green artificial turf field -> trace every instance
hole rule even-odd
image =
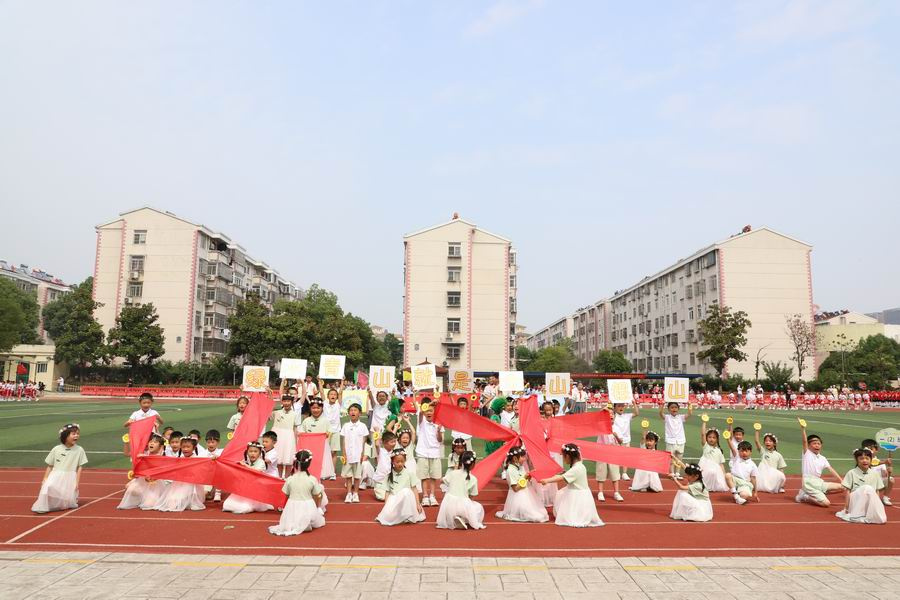
[[[45,454],[58,442],[57,431],[68,422],[77,422],[81,427],[81,443],[88,455],[90,468],[128,468],[129,462],[122,452],[123,423],[138,406],[135,401],[73,402],[0,403],[0,467],[42,467]],[[824,440],[823,453],[841,474],[853,465],[851,453],[863,438],[874,437],[878,430],[887,427],[900,428],[900,412],[882,412],[768,411],[707,411],[710,416],[709,426],[726,429],[726,416],[734,416],[736,426],[744,427],[752,441],[753,422],[762,422],[764,432],[773,432],[779,439],[779,449],[788,461],[787,473],[799,473],[800,439],[797,416],[807,419],[809,432],[821,435]],[[204,433],[213,428],[220,430],[224,444],[227,421],[234,412],[233,403],[194,403],[160,400],[154,405],[166,423],[185,433],[195,428]],[[698,457],[700,450],[699,428],[701,411],[696,411],[687,424],[687,458]],[[663,436],[662,424],[657,411],[646,409],[632,423],[632,446],[640,437],[640,420],[648,418],[652,430]],[[483,443],[476,439],[475,451],[483,457]],[[723,449],[727,458],[728,452],[723,439]],[[444,441],[449,445],[449,434]]]

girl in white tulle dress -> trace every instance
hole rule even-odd
[[[272,505],[264,503],[236,494],[230,494],[223,503],[222,508],[223,512],[231,512],[237,514],[244,514],[252,512],[263,512],[275,509]],[[247,446],[244,453],[244,460],[242,464],[250,468],[263,472],[267,471],[267,465],[263,456],[263,447],[258,441],[250,441]]]
[[[296,453],[294,466],[295,472],[284,483],[282,490],[288,498],[280,518],[279,525],[269,526],[269,532],[275,535],[288,536],[297,535],[325,525],[324,511],[321,504],[324,499],[324,488],[318,480],[309,474],[309,470],[313,457],[312,453],[306,450],[302,450]],[[330,458],[326,452],[325,459]]]
[[[706,423],[702,421],[701,428],[702,455],[697,464],[702,471],[704,486],[708,492],[725,492],[730,490],[726,481],[724,468],[725,460],[719,444],[719,431],[714,428],[707,430]]]
[[[390,526],[406,523],[416,523],[424,521],[426,517],[422,506],[418,489],[419,480],[414,470],[406,468],[406,452],[400,448],[395,448],[391,453],[391,462],[392,468],[384,482],[385,490],[385,501],[384,506],[376,518],[380,524]]]
[[[47,465],[38,498],[32,506],[32,511],[38,513],[45,513],[51,511],[64,510],[78,507],[78,487],[83,465],[88,462],[84,449],[76,444],[80,436],[80,429],[77,423],[65,425],[59,432],[60,444],[56,445],[48,454],[45,460]]]
[[[135,477],[127,484],[125,492],[117,509],[131,509],[155,506],[168,485],[166,481],[142,477]],[[163,438],[157,434],[152,434],[149,438],[145,455],[150,456],[163,456],[164,452]]]
[[[673,482],[679,489],[675,496],[670,516],[671,519],[703,522],[713,520],[713,511],[708,492],[705,487],[703,480],[703,472],[697,464],[689,464],[684,469],[684,482],[672,477]]]
[[[561,481],[565,481],[565,486],[558,490],[553,508],[555,517],[555,524],[560,526],[579,527],[597,527],[605,525],[598,515],[592,492],[588,483],[587,472],[582,460],[578,446],[572,443],[563,445],[561,449],[565,472],[546,479],[540,480],[542,484],[556,484]]]
[[[205,510],[205,492],[204,485],[185,482],[172,481],[168,484],[155,505],[140,507],[146,510],[156,510],[166,512],[178,512],[186,510]],[[197,440],[191,437],[183,437],[180,441],[180,446],[177,457],[184,459],[198,458],[196,452]]]
[[[660,492],[664,490],[658,473],[639,469],[636,469],[629,490],[639,492]],[[655,432],[647,430],[644,435],[643,448],[651,450],[656,450],[658,445],[659,437]]]
[[[284,480],[289,474],[297,452],[296,445],[295,422],[298,414],[293,409],[293,397],[284,394],[281,399],[281,409],[274,411],[272,415],[272,430],[277,436],[275,448],[276,452],[279,476]]]
[[[526,453],[522,446],[517,446],[509,451],[507,455],[505,473],[508,486],[508,493],[503,509],[496,513],[496,517],[511,521],[522,522],[549,522],[549,516],[543,502],[542,494],[536,482],[532,481],[524,465]]]
[[[755,441],[760,454],[760,460],[758,468],[757,488],[758,492],[775,493],[783,493],[786,477],[783,471],[786,467],[786,461],[777,449],[777,437],[771,433],[765,433],[761,445],[759,430],[755,430]]]
[[[471,499],[478,494],[478,480],[470,472],[476,461],[475,452],[465,450],[458,457],[455,468],[448,470],[443,479],[443,484],[446,488],[437,517],[437,528],[448,529],[483,529],[484,510],[481,504]]]

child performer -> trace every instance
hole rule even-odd
[[[805,420],[799,419],[801,427],[801,434],[803,450],[802,463],[802,487],[796,498],[796,502],[808,502],[825,508],[831,505],[825,494],[836,492],[842,489],[842,483],[825,482],[821,477],[823,471],[827,469],[836,480],[842,482],[841,478],[828,461],[821,453],[823,443],[819,435],[806,433]]]
[[[751,458],[752,446],[749,441],[741,441],[738,445],[737,450],[738,454],[731,464],[731,472],[726,475],[730,490],[734,497],[735,502],[740,505],[745,504],[749,498],[753,497],[758,502],[760,501],[757,490],[758,468]]]
[[[880,493],[882,502],[886,506],[892,505],[889,495],[894,483],[894,479],[892,475],[892,458],[888,458],[883,461],[879,461],[877,455],[880,448],[875,439],[864,439],[859,447],[869,450],[872,455],[871,468],[880,474],[884,481],[884,488]]]
[[[448,464],[447,471],[448,473],[458,468],[462,456],[467,450],[467,440],[463,438],[454,438],[452,442],[452,450],[448,457]]]
[[[339,437],[339,433],[331,430],[330,422],[324,415],[324,403],[322,399],[317,397],[310,397],[309,404],[310,415],[303,419],[298,429],[300,433],[327,433],[325,449],[330,449],[330,439],[333,435]],[[322,480],[329,479],[334,479],[335,474],[333,461],[329,459],[330,453],[324,457],[328,460],[323,460],[321,472],[321,476]]]
[[[398,443],[396,434],[390,431],[385,431],[381,439],[381,444],[378,450],[378,455],[377,464],[373,478],[375,482],[374,489],[375,500],[384,501],[386,490],[386,480],[392,468],[391,454],[394,449],[398,447]]]
[[[164,452],[164,456],[175,457],[179,456],[181,445],[181,440],[185,435],[179,431],[171,431],[167,440],[166,441],[166,447]],[[164,436],[165,438],[165,431]]]
[[[671,476],[672,475],[679,479],[680,475],[675,470],[675,465],[680,463],[683,456],[686,440],[684,428],[684,423],[688,417],[692,416],[694,406],[689,404],[687,415],[679,414],[679,404],[675,402],[670,402],[667,406],[667,413],[664,414],[662,403],[660,405],[659,415],[664,419],[666,450],[672,454],[673,459]]]
[[[631,438],[631,427],[632,419],[640,414],[639,404],[636,400],[632,405],[635,412],[625,412],[626,404],[622,403],[618,403],[614,405],[614,410],[612,427],[613,433],[619,445],[626,446],[630,446]],[[630,478],[627,472],[627,468],[620,467],[622,481],[629,481]]]
[[[262,512],[273,510],[273,506],[234,494],[230,494],[225,500],[222,506],[223,512],[231,512],[237,514],[244,514],[252,512]],[[263,457],[263,446],[258,442],[252,441],[247,444],[244,454],[244,460],[240,463],[252,469],[265,472],[267,467],[265,459]]]
[[[64,510],[78,507],[78,489],[83,466],[88,462],[84,449],[77,444],[80,436],[80,429],[78,423],[72,423],[64,426],[59,432],[60,444],[55,446],[48,454],[44,461],[47,465],[38,497],[31,509],[34,513],[45,513],[51,511]]]
[[[415,473],[405,467],[406,453],[396,447],[391,454],[392,469],[386,480],[385,497],[385,504],[375,519],[381,524],[389,526],[405,523],[416,523],[424,521],[426,517],[419,498],[418,486],[418,479]]]
[[[614,499],[618,502],[625,501],[620,492],[620,466],[599,461],[595,463],[595,475],[598,482],[598,486],[597,501],[605,502],[604,488],[607,478],[611,479],[614,493]],[[614,430],[612,434],[602,434],[598,436],[597,442],[602,444],[615,445],[619,445],[619,438]],[[615,412],[611,409],[607,409],[610,415],[611,421],[615,418]]]
[[[180,512],[188,509],[193,510],[205,510],[204,500],[205,494],[204,485],[184,482],[171,481],[155,506],[145,508],[166,512]],[[198,458],[196,453],[197,441],[191,437],[182,437],[178,457],[187,459]]]
[[[761,456],[758,471],[757,487],[758,491],[768,493],[783,493],[786,477],[783,471],[786,467],[786,463],[783,457],[777,449],[777,437],[771,433],[764,433],[761,445],[759,430],[755,430],[755,442]]]
[[[541,480],[541,484],[555,484],[561,481],[565,481],[565,486],[558,491],[554,506],[555,524],[560,526],[581,527],[597,527],[605,525],[598,514],[588,482],[586,469],[581,459],[580,450],[576,444],[564,444],[561,449],[566,472]]]
[[[471,499],[478,494],[478,479],[470,472],[476,461],[475,453],[466,449],[460,456],[454,468],[449,470],[443,479],[446,490],[441,503],[436,524],[437,528],[448,529],[483,529],[484,510],[481,504]]]
[[[272,416],[272,430],[277,436],[276,448],[279,476],[285,480],[288,475],[296,453],[296,438],[294,431],[297,413],[293,410],[293,397],[284,394],[281,398],[281,409],[274,412]]]
[[[230,417],[226,427],[229,431],[233,432],[236,430],[249,403],[249,398],[245,396],[240,396],[236,402],[236,413]]]
[[[862,523],[883,524],[887,522],[886,510],[877,492],[884,488],[884,482],[882,476],[871,467],[872,454],[870,450],[864,448],[855,450],[853,454],[856,461],[856,467],[848,472],[842,480],[844,491],[845,502],[844,509],[836,513],[837,517],[849,522]]]
[[[127,509],[142,508],[146,506],[152,507],[159,501],[159,497],[165,489],[166,484],[162,481],[141,477],[134,477],[127,485],[122,499],[116,509]],[[144,454],[148,456],[162,456],[164,451],[163,438],[157,434],[151,434]]]
[[[509,451],[507,455],[505,472],[508,485],[508,494],[502,511],[497,512],[496,516],[505,520],[521,522],[548,522],[549,518],[547,511],[543,504],[541,495],[536,486],[530,483],[531,478],[523,464],[526,454],[523,447],[517,446]]]
[[[471,441],[472,437],[471,435],[464,432],[451,431],[452,440],[462,439],[465,443],[465,450],[471,451],[473,450]],[[462,409],[468,411],[469,409],[469,402],[467,397],[462,396],[457,399],[457,406]]]
[[[341,449],[343,465],[341,473],[341,477],[345,480],[346,494],[344,503],[359,503],[358,493],[360,481],[362,477],[362,465],[366,439],[369,433],[367,426],[360,421],[361,406],[357,403],[352,403],[348,410],[349,421],[343,425],[340,431]]]
[[[418,417],[417,440],[415,448],[417,476],[421,482],[423,495],[421,502],[423,506],[438,506],[438,502],[435,496],[435,489],[442,476],[441,453],[443,449],[443,428],[434,422],[434,408],[430,402],[423,401]]]
[[[157,425],[162,425],[163,423],[162,419],[157,411],[152,408],[154,401],[152,394],[145,392],[140,395],[139,400],[139,409],[133,412],[123,426],[126,428],[132,423],[146,418],[157,417]]]
[[[221,436],[220,432],[215,429],[207,430],[205,437],[206,445],[206,456],[218,458],[222,453],[224,449],[219,447]],[[213,486],[205,486],[207,500],[211,500],[215,502],[221,502],[221,491]]]
[[[312,460],[312,453],[306,450],[301,450],[296,454],[294,466],[295,472],[285,481],[282,490],[288,498],[287,502],[282,512],[278,525],[269,527],[269,532],[275,535],[288,536],[301,534],[326,525],[323,512],[319,505],[323,499],[324,489],[317,479],[309,474],[309,470]]]
[[[328,421],[330,430],[332,434],[329,438],[331,462],[332,466],[331,472],[335,471],[335,462],[339,451],[341,451],[342,439],[340,433],[342,428],[341,419],[342,404],[343,382],[341,382],[339,389],[328,389],[325,395],[326,399],[323,409],[323,413]],[[319,380],[319,389],[325,390],[323,380]],[[334,474],[327,479],[335,479]],[[323,475],[323,480],[327,478]]]
[[[713,510],[709,498],[709,494],[703,483],[703,472],[697,464],[688,464],[684,469],[686,484],[679,481],[675,476],[671,476],[675,484],[679,489],[674,500],[670,518],[679,520],[705,522],[713,519]]]
[[[719,444],[719,431],[714,428],[707,430],[706,422],[702,422],[701,427],[702,454],[698,465],[702,472],[704,486],[708,492],[724,492],[730,490],[727,484],[724,464],[725,460]]]
[[[631,491],[644,492],[661,492],[663,489],[658,473],[644,470],[636,469],[630,488]],[[655,432],[647,430],[643,436],[643,448],[651,450],[656,450],[659,442],[659,437]]]
[[[266,431],[261,437],[261,443],[263,447],[265,461],[267,466],[265,472],[269,475],[275,477],[280,477],[277,464],[278,454],[276,447],[278,436],[274,431]]]

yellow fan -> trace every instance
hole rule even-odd
[[[757,422],[753,424],[753,428],[757,431],[759,431],[763,428],[762,427],[761,423]]]
[[[523,477],[519,479],[518,484],[519,487],[524,489],[527,485],[527,479]]]
[[[127,474],[127,479],[130,480],[134,479],[135,475],[134,471],[133,470],[129,470]]]
[[[731,438],[731,431],[727,430],[726,430],[722,432],[722,437],[727,440]]]
[[[122,441],[125,443],[127,443],[130,441],[130,437],[128,433],[124,433],[122,437]]]
[[[705,414],[704,413],[701,417],[702,423],[703,421],[705,423],[710,421],[709,415]]]
[[[641,427],[647,429],[645,428],[649,428],[650,424],[649,420],[645,419],[644,418],[641,422]]]
[[[381,432],[379,431],[375,431],[373,434],[373,441],[378,441],[381,437]]]
[[[341,455],[340,460],[342,464],[346,464],[346,457]]]
[[[871,465],[873,466],[877,466],[881,464],[881,462],[877,457],[873,457],[871,461]]]
[[[234,432],[233,431],[229,431],[226,435],[226,437],[228,440],[232,440],[234,436]]]
[[[801,427],[805,428],[807,425],[806,419],[798,418],[798,423],[799,423]]]
[[[732,416],[731,418],[730,416],[726,418],[726,424],[733,424],[734,420]]]
[[[469,398],[473,402],[477,401],[478,398],[476,394],[471,394]]]

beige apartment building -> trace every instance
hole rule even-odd
[[[515,363],[514,355],[516,302],[516,253],[508,239],[486,231],[454,214],[450,221],[404,236],[404,366],[414,365],[426,361],[447,367],[488,371],[510,369]]]
[[[764,227],[754,230],[747,227],[740,233],[706,247],[627,288],[574,312],[572,337],[577,355],[590,362],[601,349],[621,350],[639,372],[714,374],[713,366],[696,358],[702,347],[697,323],[705,317],[710,304],[718,304],[745,311],[752,323],[744,351],[749,357],[745,362],[728,361],[726,373],[753,378],[755,358],[771,362],[780,361],[792,365],[793,348],[786,332],[785,317],[796,314],[813,324],[813,307],[810,256],[812,249],[810,245]],[[817,361],[810,361],[801,376],[808,380],[817,373]]]
[[[543,328],[536,333],[528,337],[525,341],[525,345],[530,351],[535,352],[558,343],[563,339],[573,337],[573,316],[565,316],[558,320]]]
[[[35,296],[41,312],[46,305],[63,295],[71,292],[71,287],[58,278],[38,268],[31,268],[26,265],[21,264],[17,266],[11,262],[0,260],[0,276],[9,279],[20,289]],[[38,327],[38,333],[43,341],[48,343],[49,339],[43,327],[43,317],[41,313]]]
[[[235,309],[236,302],[250,292],[257,293],[269,306],[279,299],[300,299],[302,290],[264,262],[250,256],[245,249],[226,235],[166,212],[147,207],[119,214],[119,218],[97,226],[96,258],[94,272],[94,299],[103,304],[94,314],[107,333],[114,325],[116,318],[124,305],[154,303],[165,337],[165,359],[172,361],[206,361],[225,352],[229,335],[228,319]]]

